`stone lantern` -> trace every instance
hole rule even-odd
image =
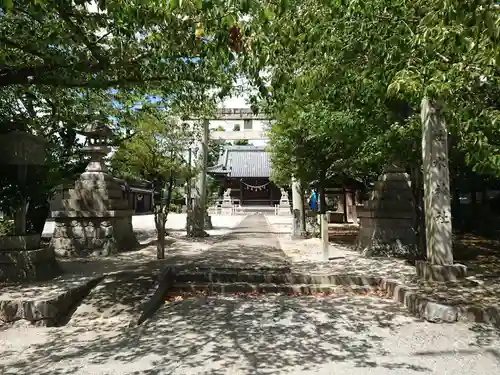
[[[86,169],[87,172],[100,172],[105,173],[107,170],[103,159],[111,152],[110,139],[113,133],[111,129],[104,124],[94,123],[87,126],[84,130],[79,132],[82,135],[86,137],[86,142],[83,150],[89,155],[91,159]]]
[[[124,186],[125,182],[108,174],[104,159],[111,150],[110,143],[112,132],[110,128],[101,123],[92,123],[79,133],[87,138],[83,149],[90,159],[85,171],[75,183],[73,187],[63,193],[62,203],[64,210],[51,212],[55,222],[54,233],[50,244],[58,256],[106,256],[134,248],[138,243],[132,228],[132,216],[135,212],[130,209]]]

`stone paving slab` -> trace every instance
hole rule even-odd
[[[155,233],[150,233],[142,240],[147,240],[139,250],[122,253],[116,256],[68,259],[62,259],[59,263],[65,274],[45,282],[15,283],[0,283],[0,325],[9,324],[19,320],[24,320],[34,325],[50,326],[60,324],[75,307],[74,303],[82,303],[71,316],[71,324],[82,324],[86,320],[118,321],[139,320],[139,315],[149,316],[157,307],[169,285],[170,279],[164,276],[164,270],[173,265],[182,266],[189,263],[220,240],[230,232],[231,225],[235,225],[243,218],[239,217],[231,224],[225,216],[214,221],[222,227],[208,232],[213,236],[201,240],[184,238],[181,233],[174,232],[172,237],[166,239],[166,260],[156,260]],[[176,222],[183,220],[181,215]]]

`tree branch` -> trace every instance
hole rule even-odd
[[[19,50],[23,52],[40,58],[44,61],[47,57],[40,52],[39,51],[29,47],[30,46],[23,46],[16,42],[7,38],[0,36],[0,42],[2,42],[9,46]]]
[[[119,138],[115,139],[115,143],[118,145],[122,144],[127,141],[131,139],[136,136],[136,135],[140,133],[136,131],[136,132],[133,133],[126,136],[122,138]]]
[[[88,48],[92,55],[97,61],[102,62],[107,62],[108,60],[103,53],[102,49],[94,42],[89,39],[89,36],[84,33],[81,28],[76,25],[71,19],[68,13],[65,12],[63,8],[59,5],[58,10],[60,16],[73,32],[75,36],[79,36],[79,40],[73,36],[73,39],[78,42],[81,41]]]
[[[102,72],[105,70],[113,71],[114,67],[127,70],[127,68],[132,69],[136,64],[120,62],[110,65],[105,62],[92,63],[88,61],[83,61],[77,63],[64,65],[60,64],[43,64],[35,66],[27,66],[15,68],[0,69],[0,87],[6,87],[12,85],[43,85],[55,87],[70,88],[99,88],[104,89],[117,86],[138,83],[165,81],[171,81],[173,77],[160,75],[151,77],[131,76],[127,76],[120,78],[100,80],[96,77],[85,80],[66,80],[62,77],[67,69],[68,76],[73,77],[78,73],[87,74],[94,74]],[[204,84],[214,84],[215,81],[205,78],[199,77],[195,79],[183,79],[183,81],[189,81]]]

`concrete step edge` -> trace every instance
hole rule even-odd
[[[263,293],[296,293],[309,294],[317,292],[329,292],[333,293],[341,291],[364,292],[375,289],[368,286],[362,286],[354,285],[348,286],[332,284],[284,284],[262,283],[174,283],[166,293],[166,296],[182,292],[193,292],[204,291],[208,293],[216,292],[219,293],[250,293],[254,292]]]

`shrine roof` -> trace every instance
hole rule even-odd
[[[264,146],[226,146],[224,153],[220,157],[217,165],[209,169],[208,172],[212,174],[226,174],[230,177],[237,178],[247,177],[260,178],[270,178],[271,169],[269,153],[266,151]]]

